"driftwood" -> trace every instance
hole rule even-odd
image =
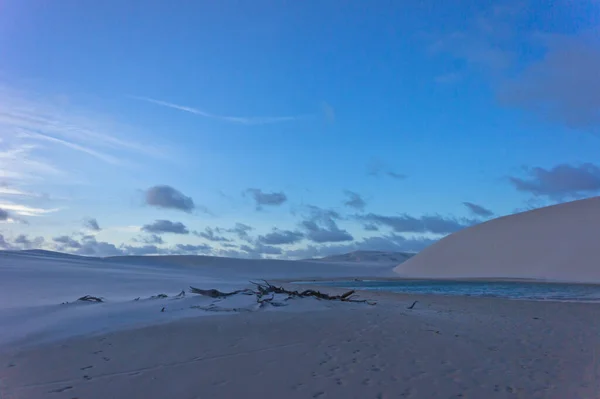
[[[210,297],[213,298],[223,298],[241,293],[247,293],[250,291],[248,290],[239,290],[231,292],[225,293],[227,292],[222,292],[215,289],[204,290],[190,286],[190,293],[192,293]]]
[[[264,296],[274,294],[284,294],[288,295],[287,300],[297,298],[313,297],[322,300],[337,300],[345,302],[362,303],[366,303],[370,305],[375,305],[375,302],[364,300],[354,299],[355,290],[348,291],[341,295],[331,295],[310,289],[302,291],[294,291],[288,290],[282,287],[275,286],[264,280],[262,283],[250,282],[255,285],[257,289],[256,296],[257,294],[257,302],[262,303],[260,304],[267,303],[275,304],[271,302],[274,298],[274,295],[269,298],[263,299]]]
[[[199,289],[190,285],[190,293],[201,295],[216,299],[223,298],[239,294],[250,295],[255,295],[257,302],[261,308],[267,305],[276,306],[286,306],[286,304],[280,302],[274,301],[276,298],[276,294],[286,295],[285,301],[292,299],[299,298],[313,297],[322,300],[335,300],[344,302],[361,303],[366,303],[370,305],[375,305],[375,302],[364,300],[356,299],[354,290],[348,291],[340,295],[331,295],[317,291],[312,289],[308,289],[303,291],[294,291],[286,289],[282,287],[273,285],[264,280],[261,283],[250,281],[255,286],[255,290],[250,289],[238,290],[230,292],[224,292],[214,289]]]
[[[80,301],[93,302],[103,302],[103,299],[99,297],[89,296],[91,295],[86,295],[77,299]]]

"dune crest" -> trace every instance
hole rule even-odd
[[[556,205],[502,217],[451,234],[395,268],[395,272],[404,277],[443,278],[522,278],[574,282],[600,283],[600,257],[598,252],[600,241],[600,196]]]

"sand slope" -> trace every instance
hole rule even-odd
[[[328,302],[330,309],[306,312],[264,312],[179,320],[172,323],[52,343],[44,346],[0,354],[0,398],[31,399],[68,399],[145,398],[149,399],[266,398],[420,399],[425,398],[545,399],[598,398],[600,394],[600,369],[597,359],[600,338],[596,304],[533,302],[490,299],[419,297],[419,304],[411,311],[405,308],[416,297],[410,296],[387,301],[380,298],[376,307]]]
[[[20,252],[0,251],[0,348],[5,345],[15,346],[17,342],[42,342],[63,337],[82,335],[167,322],[181,318],[214,315],[214,311],[205,311],[197,309],[214,306],[230,309],[255,310],[257,301],[251,297],[206,300],[197,296],[177,297],[182,290],[187,291],[190,285],[198,288],[231,291],[251,286],[249,281],[285,279],[299,279],[389,276],[394,275],[390,264],[364,266],[360,263],[309,262],[274,260],[253,260],[195,256],[171,256],[96,258],[76,256],[44,251],[26,251]],[[103,298],[103,303],[81,303],[76,300],[86,294]],[[277,308],[281,311],[300,308],[311,303],[303,301],[292,306]],[[165,298],[156,297],[160,294],[169,296]]]
[[[582,282],[600,282],[600,258],[598,250],[600,246],[600,197],[586,199],[557,205],[495,219],[458,232],[446,237],[394,269],[396,273],[406,277],[447,278],[484,277],[493,278],[527,278]]]

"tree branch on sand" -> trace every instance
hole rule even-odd
[[[302,291],[293,291],[273,285],[263,279],[263,283],[259,283],[251,281],[252,284],[256,286],[256,291],[249,289],[233,291],[234,292],[222,292],[215,289],[203,290],[190,286],[190,292],[193,293],[214,298],[223,298],[238,294],[251,295],[256,295],[257,302],[262,306],[269,304],[273,306],[285,306],[281,303],[273,302],[276,294],[283,294],[288,296],[285,300],[297,298],[313,297],[320,300],[330,300],[357,303],[366,303],[370,305],[375,305],[375,302],[364,300],[355,299],[355,291],[351,290],[339,295],[331,295],[310,289]]]
[[[79,300],[77,301],[95,302],[103,302],[103,299],[99,297],[95,297],[90,295],[86,295],[77,299]]]
[[[190,286],[190,293],[198,294],[203,296],[207,296],[213,298],[223,298],[234,295],[242,293],[247,294],[252,294],[252,290],[239,290],[227,293],[215,289],[211,289],[205,290],[201,289]]]

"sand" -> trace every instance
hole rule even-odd
[[[105,399],[114,398],[394,398],[600,398],[600,309],[597,304],[519,301],[496,299],[403,295],[370,293],[369,297],[380,301],[376,306],[323,302],[322,310],[246,313],[178,320],[171,323],[98,335],[75,338],[12,350],[6,347],[0,357],[0,398],[25,398]],[[415,300],[419,301],[412,311],[405,308]]]
[[[598,238],[600,234],[600,196],[587,199],[565,203],[498,218],[457,232],[444,238],[398,266],[393,270],[400,276],[412,278],[523,278],[569,282],[600,283],[600,264],[598,260]]]

